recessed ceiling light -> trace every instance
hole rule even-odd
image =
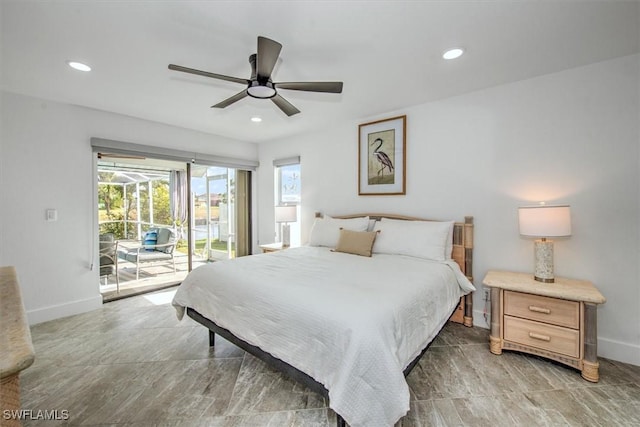
[[[78,62],[74,61],[67,61],[67,64],[71,67],[79,71],[83,71],[86,72],[91,71],[91,67],[83,63]]]
[[[253,117],[252,116],[251,121],[257,123],[262,121],[262,118],[255,116],[257,117]]]
[[[442,56],[443,58],[448,60],[451,59],[455,59],[459,57],[464,53],[464,49],[460,48],[453,48],[445,51]]]

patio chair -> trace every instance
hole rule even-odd
[[[106,233],[99,236],[99,273],[100,277],[105,277],[105,284],[107,284],[108,276],[115,274],[116,280],[117,290],[119,290],[119,278],[117,272],[117,250],[118,242],[115,238],[113,233]]]
[[[136,264],[136,280],[139,280],[140,263],[149,263],[159,261],[172,261],[174,274],[176,273],[176,267],[175,263],[174,252],[177,241],[174,231],[168,228],[153,228],[148,230],[143,239],[137,247],[131,248],[123,248],[118,251],[118,257],[125,260]]]

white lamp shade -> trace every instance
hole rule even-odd
[[[275,206],[275,221],[280,223],[297,222],[297,206]]]
[[[519,226],[520,234],[524,236],[535,237],[565,237],[571,235],[570,206],[566,205],[558,206],[550,206],[541,205],[541,206],[519,207]]]

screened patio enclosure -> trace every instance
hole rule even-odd
[[[101,291],[108,293],[117,289],[151,285],[178,284],[189,272],[188,255],[191,250],[193,268],[210,261],[228,259],[236,256],[235,229],[235,191],[236,171],[227,167],[191,166],[191,193],[187,194],[186,171],[157,166],[160,162],[151,162],[141,158],[138,163],[97,161],[98,185],[98,215],[100,247],[106,247],[102,240],[112,235],[115,242],[117,263],[113,274],[104,274],[101,267]],[[125,254],[142,247],[148,230],[169,229],[176,241],[170,262],[139,263],[137,257],[133,260]],[[187,217],[187,206],[189,202],[191,210],[190,231]],[[149,255],[142,251],[141,257]]]
[[[113,233],[117,239],[140,240],[148,229],[154,227],[173,227],[174,223],[171,217],[169,203],[169,171],[155,170],[129,166],[98,163],[98,205],[100,234]]]
[[[203,263],[233,258],[237,255],[236,232],[236,184],[238,172],[233,168],[197,165],[190,165],[190,195],[186,191],[186,170],[175,170],[176,164],[167,165],[166,162],[141,159],[112,162],[99,159],[97,164],[98,184],[98,221],[100,238],[110,233],[117,242],[118,254],[118,275],[107,275],[101,279],[110,287],[115,281],[121,284],[133,281],[149,282],[151,278],[155,282],[166,280],[180,282],[189,270],[187,256],[191,250],[193,268]],[[176,266],[175,273],[170,262],[160,263],[156,266],[146,265],[142,268],[138,265],[134,275],[133,266],[122,253],[142,245],[147,231],[162,228],[171,229],[177,240],[174,257]],[[190,203],[191,223],[189,228],[186,205]],[[177,184],[181,179],[182,193],[176,190]]]
[[[113,297],[139,292],[146,289],[156,289],[180,283],[189,271],[187,234],[182,230],[186,224],[186,216],[182,222],[177,221],[172,211],[171,194],[172,168],[146,159],[136,159],[135,164],[129,159],[117,163],[98,160],[97,167],[98,183],[97,187],[100,260],[100,290],[105,301]],[[176,245],[169,247],[171,254],[165,254],[157,260],[144,259],[150,257],[143,248],[146,232],[150,230],[170,229]],[[194,262],[201,263],[206,261],[193,257]],[[114,264],[108,269],[105,264]]]
[[[99,229],[100,251],[95,257],[100,259],[100,276],[110,285],[114,282],[109,270],[128,274],[126,262],[135,262],[135,282],[145,282],[140,263],[158,259],[170,270],[151,274],[155,278],[167,275],[177,285],[191,269],[207,262],[251,254],[252,242],[251,218],[252,174],[260,164],[257,160],[222,156],[108,139],[93,137],[89,140],[95,156],[96,187]],[[105,265],[103,276],[103,257],[106,265],[109,261],[102,251],[112,250],[113,245],[127,251],[115,257],[116,266]],[[115,291],[119,290],[119,274],[115,274]],[[101,285],[103,300],[107,298]]]

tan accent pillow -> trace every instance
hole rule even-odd
[[[371,257],[373,244],[379,231],[373,231],[369,232],[365,231],[353,231],[340,228],[339,240],[335,249],[336,252],[343,252],[362,256]]]

